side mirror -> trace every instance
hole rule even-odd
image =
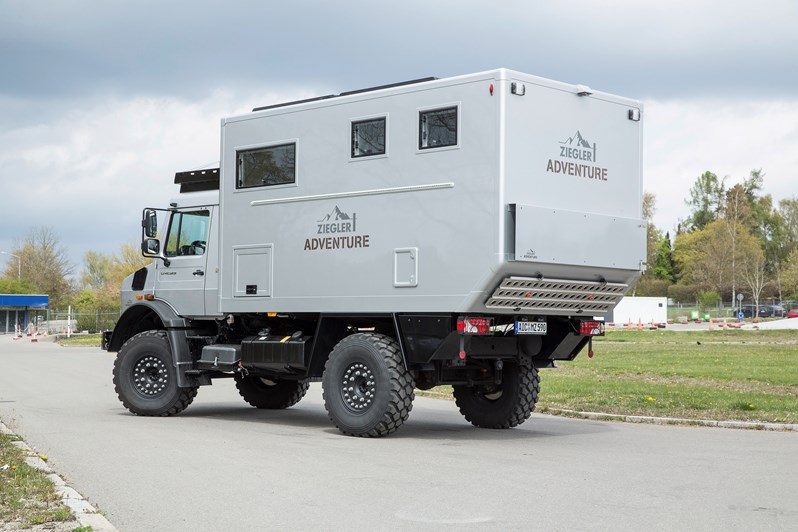
[[[142,247],[141,251],[144,256],[154,257],[158,257],[160,254],[160,243],[158,239],[152,238],[146,238],[142,243]]]
[[[145,209],[143,213],[142,223],[143,231],[146,237],[151,238],[155,238],[157,235],[157,214],[155,210],[151,209]]]
[[[149,257],[161,259],[167,268],[170,264],[169,259],[161,253],[159,240],[155,238],[147,238],[142,241],[141,248],[142,255]]]

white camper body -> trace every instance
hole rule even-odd
[[[580,97],[575,87],[508,70],[495,71],[355,94],[265,110],[223,120],[221,164],[221,250],[220,312],[398,312],[482,312],[502,281],[513,276],[630,284],[640,273],[645,255],[645,224],[641,218],[641,129],[641,103],[600,93]],[[293,183],[245,187],[237,180],[242,152],[287,145],[296,149]],[[424,112],[447,109],[456,112],[454,144],[421,148]],[[384,153],[353,158],[353,124],[384,119]],[[608,309],[597,307],[589,315],[603,315]]]

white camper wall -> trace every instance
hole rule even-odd
[[[273,109],[224,120],[222,132],[221,233],[222,249],[221,311],[317,311],[450,310],[458,307],[497,262],[501,244],[498,227],[503,221],[499,195],[499,95],[488,92],[495,72]],[[296,143],[296,183],[285,185],[236,188],[236,154],[239,150]],[[458,136],[456,146],[419,149],[419,112],[454,107],[458,109]],[[359,159],[351,158],[351,122],[385,117],[387,126],[387,154]],[[338,222],[334,232],[327,232],[326,225]]]

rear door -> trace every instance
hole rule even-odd
[[[517,89],[506,96],[505,203],[515,206],[516,217],[515,238],[515,260],[521,261],[638,270],[645,259],[645,224],[642,218],[642,135],[641,106],[639,102],[604,94],[578,93],[564,86],[548,85],[520,79],[513,82]]]

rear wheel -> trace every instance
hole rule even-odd
[[[135,414],[145,416],[170,416],[180,412],[190,405],[197,393],[197,387],[181,388],[177,386],[176,373],[172,358],[170,345],[165,330],[151,330],[142,332],[130,338],[121,348],[114,363],[113,378],[116,393],[125,407]]]
[[[530,417],[538,398],[540,381],[538,371],[530,364],[507,363],[502,371],[502,384],[484,384],[472,386],[453,386],[453,394],[457,405],[462,415],[475,426],[483,428],[501,429],[515,427]]]
[[[363,437],[380,437],[394,432],[405,422],[411,410],[414,397],[414,387],[413,378],[405,368],[397,342],[391,338],[380,334],[368,333],[358,333],[344,338],[333,349],[326,364],[323,379],[323,395],[326,409],[331,420],[344,434]]]
[[[238,392],[245,401],[256,408],[265,409],[284,409],[294,405],[304,397],[309,387],[309,380],[272,380],[254,375],[242,376],[236,373],[234,376]]]

